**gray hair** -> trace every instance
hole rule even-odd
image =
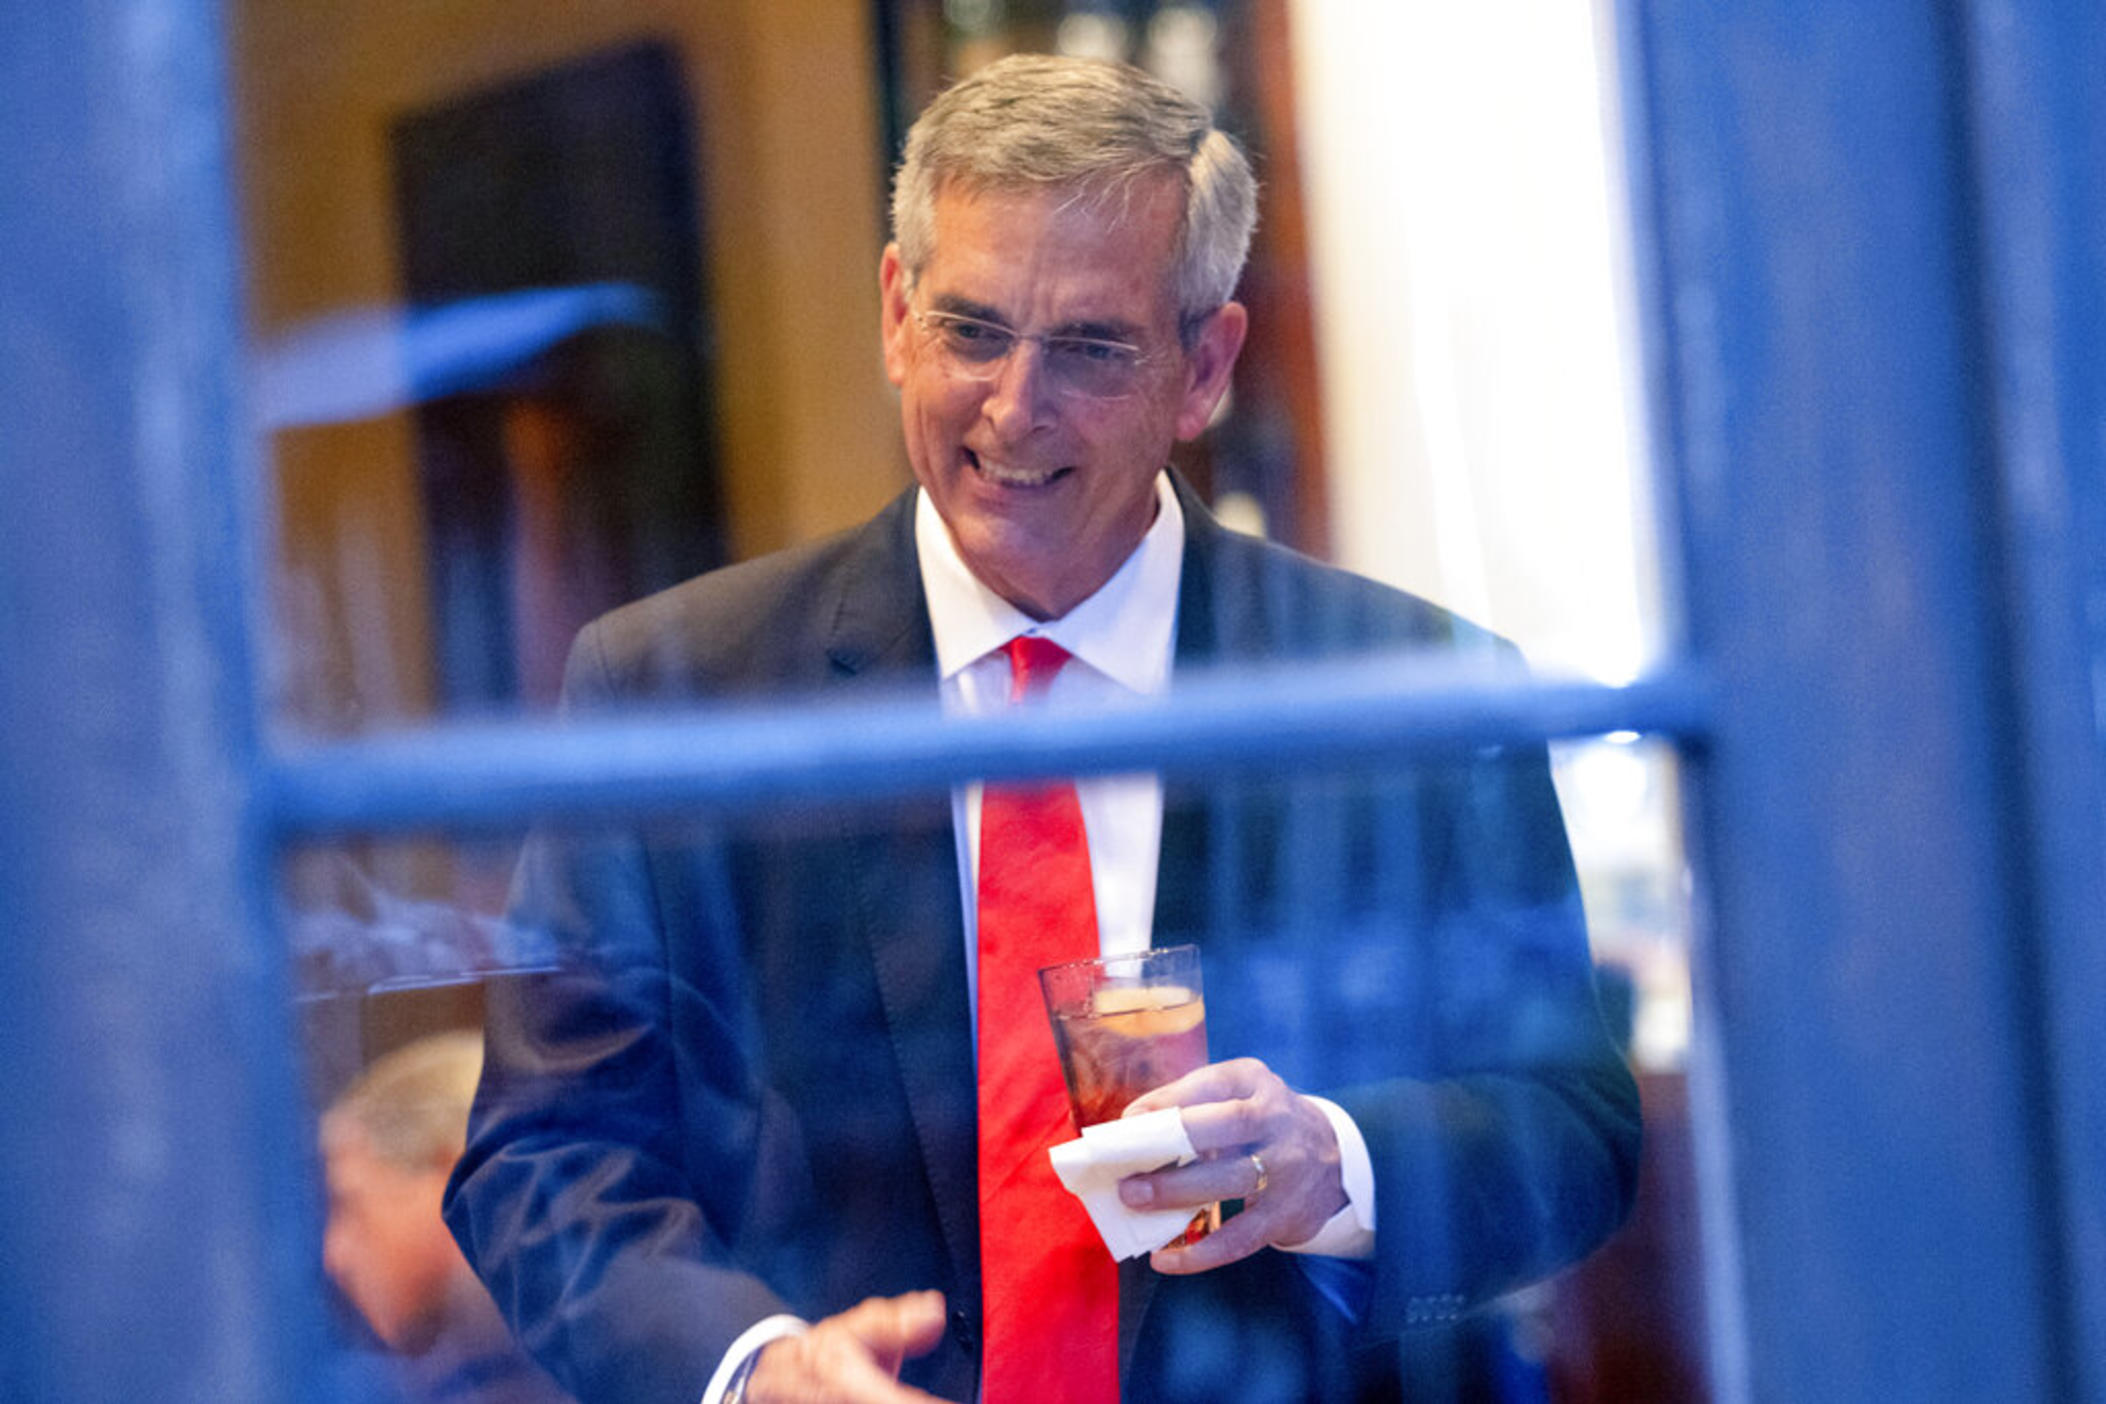
[[[1140,69],[1120,63],[1039,55],[1013,55],[991,64],[942,93],[911,127],[893,193],[891,218],[910,287],[933,255],[935,198],[946,185],[966,191],[1071,186],[1086,198],[1124,200],[1136,182],[1156,174],[1174,174],[1184,185],[1186,200],[1173,262],[1172,294],[1185,330],[1230,299],[1241,272],[1256,219],[1256,183],[1237,143],[1214,127],[1209,109]]]
[[[483,1044],[481,1033],[463,1030],[423,1037],[377,1059],[330,1108],[324,1121],[324,1137],[346,1122],[362,1132],[374,1155],[397,1168],[414,1171],[449,1165],[460,1157],[482,1062]]]

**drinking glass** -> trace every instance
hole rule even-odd
[[[1039,976],[1077,1128],[1117,1119],[1132,1100],[1206,1064],[1207,1050],[1199,950],[1192,944],[1079,960],[1041,969]],[[1181,1243],[1190,1243],[1219,1225],[1219,1206],[1210,1206],[1197,1212]]]

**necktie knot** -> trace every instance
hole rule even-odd
[[[1020,635],[1009,640],[1005,647],[1011,666],[1010,704],[1014,704],[1028,697],[1042,696],[1071,654],[1052,640],[1034,635]]]

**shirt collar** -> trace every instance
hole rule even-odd
[[[1061,618],[1041,623],[1018,610],[972,575],[926,491],[918,493],[915,526],[916,549],[935,642],[940,676],[946,680],[1019,634],[1036,633],[1057,643],[1095,670],[1137,694],[1153,694],[1166,688],[1172,651],[1185,535],[1183,514],[1165,473],[1156,476],[1157,516],[1140,543],[1104,585]]]

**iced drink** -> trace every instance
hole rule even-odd
[[[1204,999],[1192,990],[1174,986],[1147,988],[1103,987],[1065,1008],[1053,1010],[1054,1031],[1078,1128],[1116,1119],[1133,1099],[1206,1064]]]
[[[1189,945],[1068,963],[1039,972],[1077,1128],[1117,1119],[1132,1100],[1207,1064],[1205,1012],[1197,948]],[[1219,1224],[1218,1205],[1200,1210],[1179,1243],[1191,1243]]]

